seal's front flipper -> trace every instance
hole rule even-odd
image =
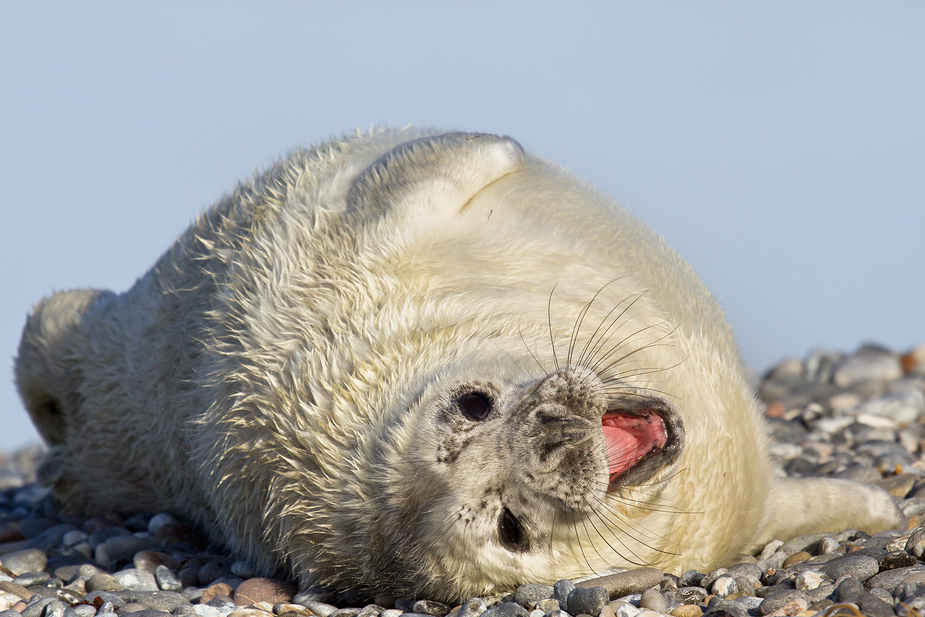
[[[847,480],[822,478],[800,479],[782,478],[770,493],[773,499],[764,531],[756,542],[753,548],[759,548],[774,539],[787,539],[815,532],[856,529],[871,533],[892,529],[905,529],[906,520],[891,496],[880,488]]]
[[[76,290],[57,293],[45,299],[35,306],[25,325],[15,363],[15,379],[21,397],[39,433],[49,445],[63,445],[66,440],[66,420],[68,413],[79,404],[79,363],[87,351],[88,339],[86,328],[87,318],[102,299],[113,296],[112,292],[97,290]]]
[[[387,215],[404,217],[416,227],[435,219],[442,222],[447,217],[457,214],[475,194],[494,181],[516,170],[524,161],[524,150],[514,139],[489,134],[449,133],[426,137],[402,143],[380,157],[355,180],[348,195],[348,212],[366,219]]]

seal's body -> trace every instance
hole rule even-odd
[[[26,325],[15,369],[20,392],[39,430],[52,447],[42,472],[66,506],[85,513],[147,509],[187,514],[266,571],[282,570],[308,585],[455,599],[646,563],[679,573],[686,568],[709,569],[768,540],[823,529],[862,528],[872,532],[902,525],[902,516],[886,494],[872,487],[832,480],[793,481],[772,477],[763,425],[722,312],[687,264],[637,221],[558,168],[524,153],[514,140],[487,135],[381,131],[298,152],[242,186],[205,213],[128,292],[79,291],[56,294],[38,305]]]

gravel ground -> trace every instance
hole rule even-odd
[[[377,597],[373,605],[335,608],[323,593],[300,592],[287,582],[256,577],[248,563],[234,560],[193,528],[164,513],[87,519],[65,516],[47,490],[35,484],[35,468],[43,450],[36,446],[0,459],[0,617],[164,617],[168,614],[207,617],[355,617],[399,617],[403,614],[440,617],[567,617],[573,615],[604,617],[728,615],[734,617],[773,615],[925,615],[925,476],[925,345],[903,354],[869,344],[849,355],[820,350],[803,359],[785,360],[755,383],[760,398],[766,406],[773,454],[785,474],[795,477],[820,476],[847,478],[880,486],[895,497],[909,520],[908,528],[871,535],[852,529],[769,543],[760,554],[712,572],[689,571],[678,577],[648,567],[581,582],[560,581],[554,586],[527,584],[505,597],[473,598],[457,608],[424,599]]]

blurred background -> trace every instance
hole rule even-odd
[[[726,310],[749,366],[758,373],[787,356],[803,356],[818,345],[848,351],[869,340],[902,351],[925,341],[925,2],[623,2],[619,3],[469,2],[82,2],[4,3],[0,20],[0,357],[0,452],[38,440],[12,384],[12,359],[31,304],[54,290],[86,286],[125,290],[148,268],[200,211],[250,174],[292,149],[370,125],[415,125],[510,134],[533,152],[556,161],[595,184],[654,228],[691,263]]]

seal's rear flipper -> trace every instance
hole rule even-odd
[[[39,433],[49,445],[63,445],[66,439],[66,418],[69,410],[75,408],[79,401],[78,385],[80,361],[87,349],[86,319],[101,299],[112,296],[112,292],[97,290],[76,290],[57,293],[45,299],[35,306],[25,325],[15,362],[15,379],[21,397]]]
[[[891,496],[880,488],[847,480],[822,478],[798,479],[784,478],[778,480],[770,494],[773,498],[764,531],[753,547],[758,549],[774,539],[784,540],[814,532],[856,529],[871,533],[894,529],[906,529],[906,520]]]

